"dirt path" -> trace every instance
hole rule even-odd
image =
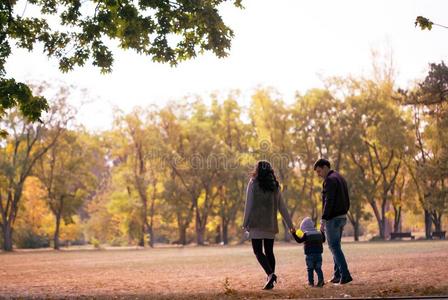
[[[187,299],[220,299],[280,298],[391,296],[420,295],[448,295],[448,241],[425,242],[347,243],[343,246],[355,282],[344,286],[327,285],[322,289],[306,287],[306,273],[303,250],[300,246],[277,243],[275,247],[279,283],[273,291],[261,291],[265,277],[253,254],[249,245],[234,247],[203,247],[163,248],[134,250],[124,249],[109,250],[59,251],[22,251],[0,254],[0,296],[7,297],[77,298],[82,297],[108,298]],[[327,279],[331,278],[332,262],[330,253],[325,248],[324,259],[324,273]]]

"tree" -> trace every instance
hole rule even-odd
[[[382,87],[375,84],[368,88],[366,94],[353,98],[350,103],[356,115],[354,118],[360,121],[359,134],[354,136],[350,155],[353,163],[357,166],[361,185],[368,202],[372,208],[378,223],[381,238],[385,238],[386,215],[390,198],[395,185],[400,169],[403,165],[403,160],[409,148],[410,140],[408,135],[409,127],[406,120],[399,111],[398,105],[391,101],[390,95],[387,87]],[[393,128],[388,124],[394,124]]]
[[[253,160],[248,160],[246,155],[248,151],[248,142],[251,131],[248,124],[243,123],[241,119],[242,109],[238,104],[236,98],[238,93],[231,93],[220,105],[216,99],[213,99],[211,108],[213,123],[212,130],[217,133],[224,160],[220,168],[217,182],[218,196],[217,214],[221,220],[220,229],[220,235],[222,238],[222,243],[226,246],[229,242],[229,228],[236,220],[239,211],[243,210],[246,187],[248,180],[248,174],[247,170],[253,167]]]
[[[162,136],[165,143],[168,147],[165,152],[164,159],[173,173],[174,173],[189,195],[194,211],[196,238],[198,245],[203,245],[205,241],[206,228],[208,220],[218,197],[217,181],[222,164],[220,159],[223,155],[223,151],[215,134],[212,130],[212,121],[210,112],[207,106],[200,99],[190,104],[184,105],[181,113],[178,113],[179,123],[173,122],[170,119],[176,115],[171,112],[165,113],[166,119],[162,122],[164,130]]]
[[[64,130],[56,143],[41,157],[36,165],[35,172],[36,176],[40,179],[47,192],[46,199],[49,207],[55,218],[54,245],[54,249],[58,250],[60,246],[59,238],[60,234],[61,221],[68,225],[73,222],[72,218],[82,206],[90,193],[97,188],[98,180],[94,173],[95,168],[102,162],[104,166],[104,159],[95,155],[98,151],[84,139],[81,131]]]
[[[14,245],[18,248],[33,248],[48,247],[50,244],[50,237],[53,233],[53,215],[49,209],[45,199],[46,195],[45,189],[37,177],[29,176],[25,183],[22,197],[19,208],[20,212],[17,217],[14,226],[14,234],[13,239]]]
[[[407,164],[408,171],[416,188],[419,201],[424,211],[426,239],[431,239],[432,222],[438,231],[441,227],[441,217],[445,211],[447,206],[445,182],[448,175],[448,166],[446,163],[448,156],[448,149],[446,146],[447,137],[446,132],[448,125],[447,121],[448,113],[448,67],[442,62],[438,64],[433,63],[429,65],[429,70],[427,75],[423,81],[419,82],[415,88],[408,90],[398,90],[403,105],[411,107],[413,115],[413,130],[415,137],[415,143],[414,147],[416,153],[413,160]]]
[[[354,241],[359,241],[361,225],[361,220],[367,221],[371,219],[372,215],[365,210],[366,200],[366,195],[364,195],[365,190],[361,188],[363,183],[363,178],[359,178],[360,175],[357,169],[357,166],[349,161],[345,164],[344,175],[347,180],[350,196],[350,208],[347,214],[348,220],[352,224],[354,232]],[[347,154],[347,159],[351,158]]]
[[[45,117],[42,123],[34,124],[25,119],[16,111],[11,112],[1,123],[8,131],[8,136],[5,142],[0,148],[0,175],[1,179],[0,190],[0,206],[1,224],[4,242],[3,247],[5,251],[12,251],[13,247],[12,240],[13,230],[13,226],[18,214],[19,206],[25,181],[30,176],[36,163],[56,142],[68,121],[67,116],[59,111],[52,109]],[[54,128],[53,134],[48,134],[48,128]],[[60,97],[66,97],[63,93]]]
[[[254,137],[251,145],[254,149],[253,157],[257,159],[266,159],[271,162],[279,180],[282,186],[282,192],[284,201],[290,212],[292,214],[291,208],[296,205],[298,199],[290,188],[292,184],[294,163],[292,136],[291,128],[292,124],[291,113],[291,109],[284,102],[274,90],[266,89],[260,89],[255,92],[252,97],[252,102],[248,112],[254,127]],[[289,242],[290,238],[289,230],[283,221],[284,231],[284,240]]]
[[[194,211],[194,206],[191,200],[188,192],[177,177],[175,172],[171,172],[169,179],[164,181],[164,191],[163,196],[169,209],[168,209],[171,214],[174,214],[178,231],[178,238],[175,242],[179,244],[184,245],[188,244],[187,235],[187,229],[191,223]]]
[[[295,103],[292,109],[292,121],[293,145],[295,161],[295,174],[292,187],[297,195],[297,200],[290,209],[292,215],[296,213],[300,207],[304,213],[310,214],[315,223],[318,218],[318,210],[320,199],[316,197],[316,193],[318,184],[313,167],[314,163],[319,156],[319,153],[315,137],[317,133],[314,126],[315,116],[315,111],[320,100],[319,93],[315,91],[310,92],[303,96],[298,95]]]
[[[332,164],[332,168],[339,171],[341,167],[343,159],[343,155],[348,138],[344,135],[346,129],[342,129],[342,122],[345,114],[343,103],[336,98],[328,89],[313,89],[308,91],[305,95],[297,95],[295,104],[292,109],[292,116],[293,124],[292,128],[293,137],[294,161],[297,185],[295,187],[295,194],[299,196],[300,202],[296,201],[292,210],[293,214],[299,206],[308,210],[305,212],[310,214],[316,224],[319,217],[321,205],[321,197],[319,193],[321,182],[315,175],[313,167],[316,160],[322,157],[329,159]]]
[[[160,119],[159,125],[163,143],[165,149],[160,157],[168,170],[167,180],[164,181],[164,197],[167,203],[170,208],[170,212],[174,212],[178,229],[178,242],[183,245],[187,245],[187,229],[191,224],[195,208],[193,199],[197,197],[195,190],[188,189],[191,181],[195,181],[195,178],[188,178],[188,176],[183,177],[184,170],[178,170],[179,166],[177,162],[182,163],[182,158],[185,154],[184,143],[184,138],[185,134],[183,128],[186,116],[183,115],[185,107],[183,105],[179,106],[171,104],[162,109],[159,113]]]
[[[184,147],[186,156],[182,156],[187,165],[187,173],[194,178],[194,181],[188,181],[177,166],[176,168],[178,176],[181,176],[183,184],[190,182],[186,188],[190,191],[192,198],[192,202],[195,209],[195,225],[197,241],[197,245],[203,245],[205,241],[206,228],[209,217],[217,200],[218,193],[217,182],[222,165],[221,157],[223,157],[223,150],[220,146],[219,141],[212,130],[212,122],[206,105],[201,102],[194,102],[192,108],[192,115],[190,121],[185,126],[185,140]],[[193,186],[195,181],[198,186]]]
[[[118,145],[123,161],[122,169],[129,195],[130,194],[136,193],[141,202],[141,206],[140,210],[141,214],[142,233],[147,233],[149,237],[149,244],[152,248],[155,242],[154,233],[154,222],[156,201],[159,197],[159,193],[158,188],[160,180],[159,176],[160,166],[159,156],[154,154],[161,154],[160,142],[161,138],[159,128],[156,123],[156,112],[152,111],[148,111],[137,107],[134,111],[127,115],[118,118],[116,122],[122,136]],[[141,239],[140,244],[144,247],[144,239]]]
[[[103,72],[111,72],[114,58],[111,50],[111,42],[116,41],[121,49],[133,49],[138,53],[151,57],[153,61],[175,65],[179,62],[193,58],[199,53],[211,51],[220,58],[226,56],[230,48],[233,31],[225,25],[218,11],[218,6],[227,0],[207,1],[189,1],[183,0],[161,1],[148,0],[135,2],[130,0],[91,1],[54,1],[34,0],[25,2],[17,1],[1,1],[0,9],[0,117],[4,116],[5,110],[17,106],[19,111],[32,120],[37,120],[49,106],[43,97],[35,97],[26,84],[17,82],[12,78],[8,78],[5,66],[6,60],[12,53],[12,44],[32,52],[37,44],[42,44],[46,56],[58,59],[60,70],[64,72],[73,70],[75,66],[84,66],[89,60]],[[24,16],[29,5],[40,13],[34,15]],[[242,9],[241,0],[236,0],[232,3]],[[57,20],[58,26],[50,26],[50,19]]]

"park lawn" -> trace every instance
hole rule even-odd
[[[344,243],[343,246],[354,280],[351,284],[340,286],[327,284],[323,289],[307,287],[305,262],[302,247],[296,244],[275,243],[275,250],[277,262],[276,272],[279,278],[279,282],[273,291],[261,291],[266,277],[258,264],[249,244],[225,247],[214,246],[198,247],[157,247],[153,249],[110,249],[106,250],[18,251],[11,253],[0,253],[0,296],[5,297],[20,297],[67,298],[78,297],[148,299],[230,299],[275,298],[363,297],[425,295],[448,295],[448,241],[404,241],[400,242],[376,242]],[[331,278],[332,257],[325,246],[323,270],[326,280]]]

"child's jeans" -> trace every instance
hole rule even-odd
[[[306,255],[306,262],[308,274],[308,281],[310,284],[314,284],[314,271],[316,272],[318,279],[319,283],[324,281],[323,274],[322,269],[321,271],[322,263],[322,254],[318,253],[314,253],[316,254],[312,254]]]

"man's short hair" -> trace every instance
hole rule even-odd
[[[322,159],[317,160],[314,165],[314,169],[315,171],[317,167],[323,168],[324,166],[328,166],[328,168],[331,168],[331,166],[330,162],[326,159],[320,158]]]

